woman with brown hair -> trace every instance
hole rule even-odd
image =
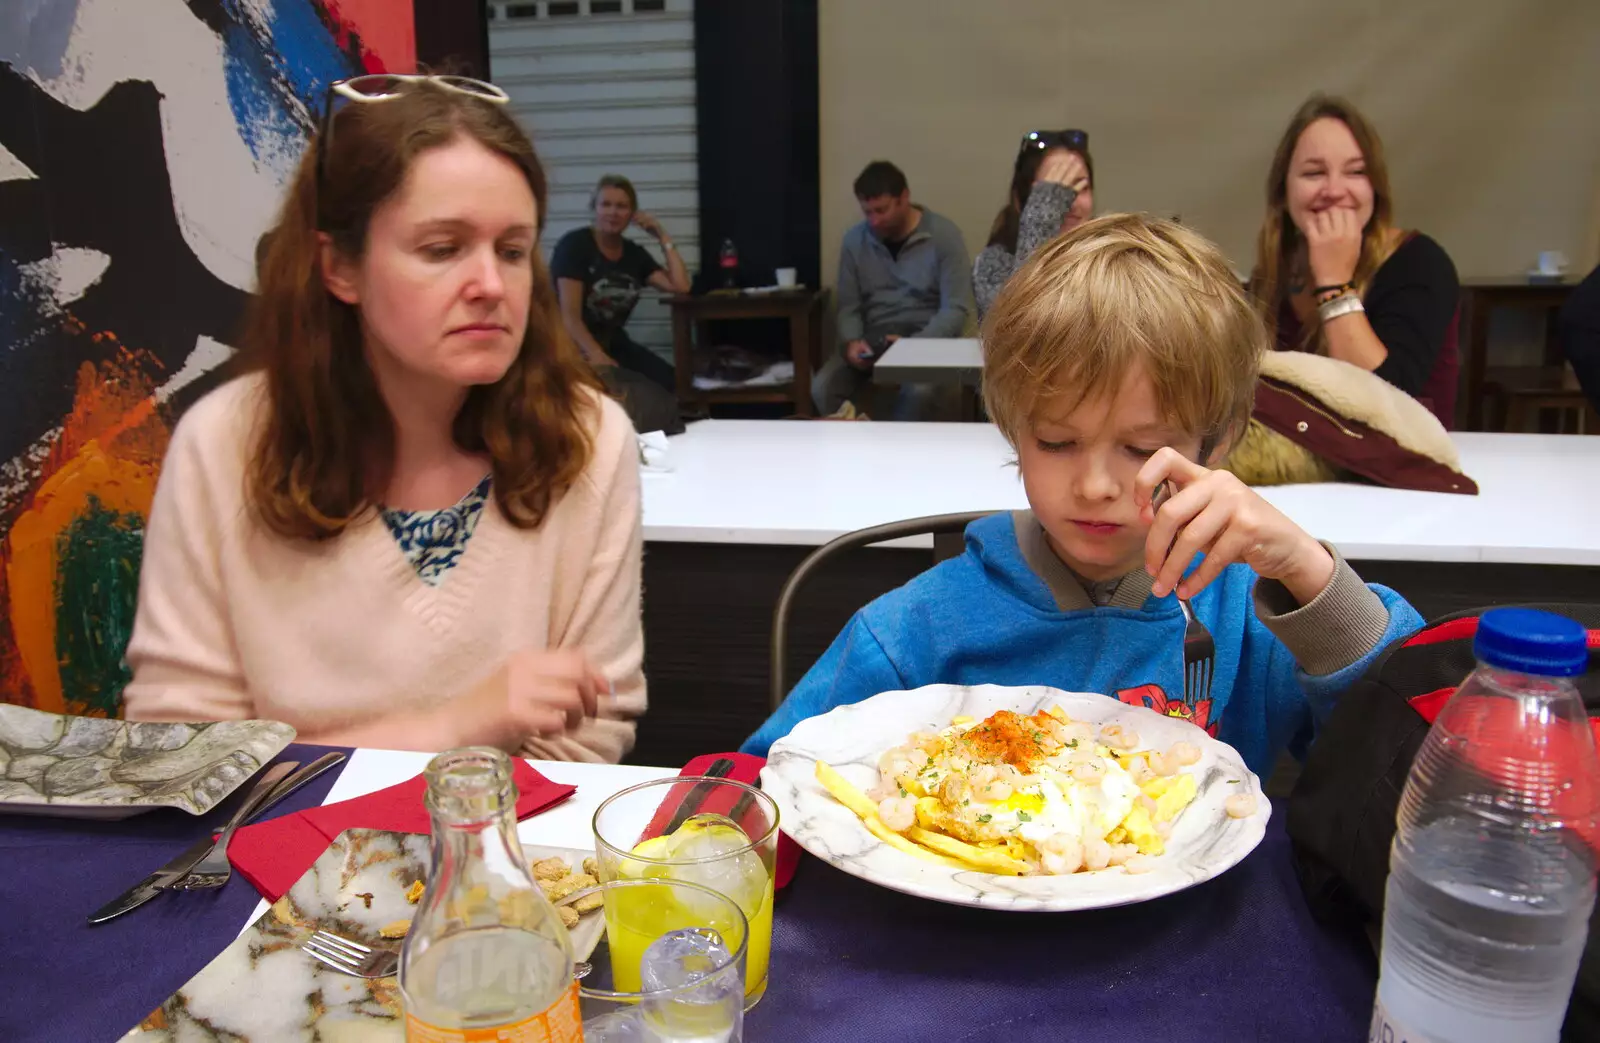
[[[127,656],[134,675],[124,694],[126,717],[139,720],[278,719],[313,743],[433,750],[482,742],[536,757],[617,761],[630,747],[645,700],[640,609],[641,534],[637,445],[630,425],[563,332],[555,297],[537,250],[548,188],[538,157],[494,86],[454,77],[365,76],[333,86],[321,132],[303,160],[267,246],[243,344],[246,373],[195,404],[174,431],[147,529],[137,618]]]
[[[1041,244],[1093,217],[1093,161],[1088,149],[1088,134],[1083,130],[1032,131],[1023,138],[1015,161],[1008,202],[997,214],[987,244],[974,261],[973,282],[980,321],[1009,278]]]
[[[1448,427],[1452,426],[1457,377],[1456,312],[1460,283],[1446,251],[1427,235],[1395,227],[1382,145],[1372,125],[1346,100],[1318,94],[1300,106],[1279,144],[1268,176],[1266,213],[1259,235],[1252,287],[1278,349],[1313,351],[1367,369],[1422,402]]]

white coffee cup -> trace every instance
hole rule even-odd
[[[1539,253],[1537,261],[1539,273],[1547,275],[1555,275],[1563,273],[1567,266],[1567,257],[1562,251],[1545,251]]]
[[[797,284],[797,269],[792,267],[776,268],[776,279],[777,285],[781,288],[794,288]]]

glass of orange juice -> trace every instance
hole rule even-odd
[[[777,804],[761,790],[724,778],[687,776],[653,781],[622,790],[600,805],[593,820],[600,881],[669,879],[698,883],[735,901],[747,919],[746,1009],[758,1003],[767,985],[773,924],[774,874],[779,818]]]

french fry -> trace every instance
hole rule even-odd
[[[875,819],[878,805],[824,761],[816,761],[815,775],[819,782],[841,803],[864,820],[870,817]]]
[[[966,864],[914,844],[889,828],[878,818],[876,805],[861,791],[825,762],[818,761],[815,770],[816,777],[831,794],[860,818],[869,832],[892,847],[919,858],[962,869],[968,868]]]
[[[891,846],[914,856],[964,869],[970,868],[1001,875],[1025,875],[1028,871],[1028,865],[1000,851],[980,848],[940,833],[912,825],[903,836],[887,828],[877,816],[877,806],[870,798],[825,762],[817,761],[815,776],[828,792],[861,818],[869,832]]]
[[[1025,875],[1029,870],[1028,865],[997,850],[990,850],[974,846],[949,836],[914,826],[906,831],[906,837],[940,854],[958,859],[982,870],[1002,875]]]
[[[863,817],[864,825],[874,836],[898,850],[922,859],[959,869],[968,869],[967,864],[934,852],[913,843],[885,826],[875,814]]]

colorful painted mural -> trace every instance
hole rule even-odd
[[[122,654],[133,620],[143,526],[172,424],[184,406],[215,384],[251,287],[255,241],[272,219],[281,191],[315,125],[328,83],[364,71],[411,71],[416,64],[411,0],[5,0],[0,3],[0,699],[52,711],[115,716],[127,676]]]

